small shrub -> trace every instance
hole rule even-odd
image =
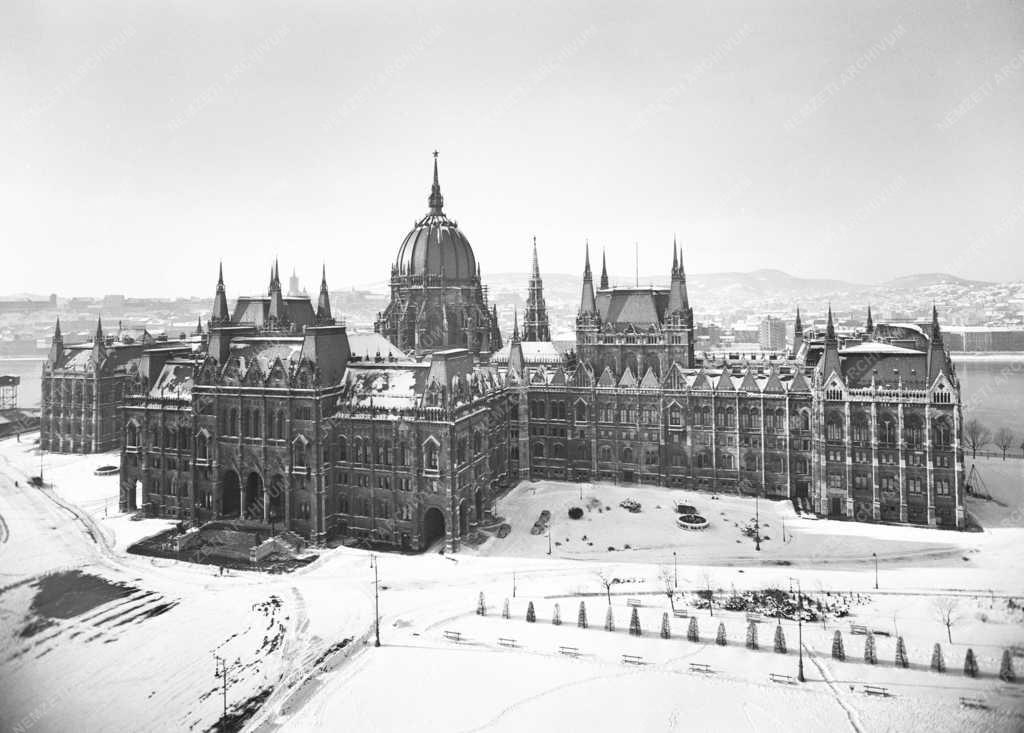
[[[969,648],[966,653],[964,663],[964,675],[970,677],[977,677],[978,671],[978,667],[973,650],[974,649]]]
[[[579,605],[578,618],[578,627],[584,629],[588,628],[587,616],[586,611],[585,604],[582,600]]]
[[[746,647],[753,650],[759,649],[758,642],[757,626],[755,622],[752,621],[748,623],[746,638]]]
[[[561,624],[560,611],[560,607],[558,603],[554,603],[554,607],[552,620],[552,624],[557,626]]]
[[[696,617],[691,617],[690,620],[687,632],[687,639],[692,642],[699,642],[699,635],[698,622]]]
[[[480,592],[479,595],[476,613],[481,616],[485,616],[486,614],[485,598],[483,592]]]
[[[843,639],[841,631],[836,630],[834,634],[832,646],[832,658],[840,661],[845,661],[846,658]]]
[[[503,605],[502,616],[503,619],[510,619],[510,612],[509,599],[506,598]]]
[[[664,639],[671,639],[670,623],[669,616],[667,612],[663,613],[660,636]]]
[[[937,643],[934,646],[930,664],[931,670],[941,673],[945,673],[946,669],[941,644]]]
[[[898,636],[895,654],[895,666],[903,668],[909,668],[909,662],[903,637]]]
[[[615,631],[615,626],[614,621],[613,610],[611,605],[609,605],[607,610],[605,622],[605,626],[604,627],[606,631]]]
[[[780,623],[776,628],[774,639],[774,651],[777,653],[786,654],[787,650],[784,632]]]
[[[1002,656],[999,677],[1002,681],[1010,683],[1015,682],[1016,678],[1013,666],[1011,653],[1009,649],[1005,649]]]
[[[532,601],[530,601],[527,608],[526,617],[526,621],[532,623],[536,622],[535,610],[534,605]]]
[[[726,631],[724,622],[720,622],[717,632],[716,639],[716,644],[720,646],[727,646]]]
[[[578,507],[573,507],[568,510],[568,515],[571,519],[576,520],[582,518],[584,512],[582,508]]]
[[[635,606],[632,610],[629,631],[630,635],[638,636],[642,635],[638,613],[638,610]]]
[[[864,657],[866,663],[873,665],[877,663],[876,647],[874,635],[869,631],[866,636],[865,640]]]

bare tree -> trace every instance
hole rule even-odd
[[[606,592],[608,604],[611,605],[610,594],[610,588],[619,581],[606,570],[601,570],[596,573],[596,575]]]
[[[947,631],[948,642],[952,644],[951,629],[954,624],[961,619],[959,600],[955,597],[937,597],[933,603],[935,612],[941,623],[946,627]]]
[[[983,447],[990,442],[992,435],[990,430],[978,420],[972,418],[965,423],[963,431],[964,440],[972,453],[972,458],[975,459],[978,449]]]
[[[1006,456],[1016,437],[1012,430],[1006,427],[1001,427],[994,434],[992,441],[1002,452],[1002,457],[1005,462]]]
[[[658,577],[662,584],[667,597],[674,608],[674,599],[675,575],[672,567],[661,565],[659,569]]]

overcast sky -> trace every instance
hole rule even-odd
[[[795,274],[875,282],[906,273],[944,271],[981,279],[1024,279],[1024,8],[1020,2],[854,2],[835,0],[796,2],[386,2],[221,1],[148,3],[126,0],[81,3],[5,0],[0,5],[0,184],[1,292],[185,295],[211,293],[222,257],[230,296],[264,289],[272,257],[312,286],[324,261],[332,289],[384,280],[404,234],[427,209],[432,151],[438,148],[446,209],[471,240],[484,273],[527,270],[530,238],[537,235],[543,271],[579,273],[586,237],[594,248],[607,247],[612,271],[631,272],[635,240],[644,273],[668,268],[675,232],[690,272],[779,268]]]

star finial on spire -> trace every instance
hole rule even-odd
[[[430,196],[428,200],[431,214],[438,215],[442,214],[443,204],[443,197],[440,190],[438,171],[438,165],[437,160],[439,153],[436,149],[433,153],[434,159],[433,182]]]

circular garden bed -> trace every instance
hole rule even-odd
[[[119,473],[119,467],[111,465],[104,465],[106,466],[101,466],[94,470],[94,475],[101,476],[114,475]]]
[[[697,514],[682,514],[677,520],[680,527],[684,529],[693,530],[702,530],[707,528],[709,524],[708,520]]]

